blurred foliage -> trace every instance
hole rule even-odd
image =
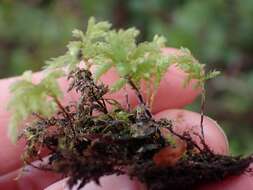
[[[64,52],[64,48],[71,35],[72,29],[77,28],[82,29],[90,16],[94,16],[101,20],[109,20],[117,27],[124,27],[135,26],[141,30],[142,34],[138,40],[149,39],[156,33],[166,36],[170,47],[188,47],[202,62],[207,63],[207,67],[221,70],[224,75],[209,83],[208,88],[207,105],[206,113],[212,117],[217,119],[227,133],[231,144],[231,151],[236,154],[252,152],[253,148],[252,138],[253,130],[253,24],[253,0],[247,0],[132,0],[60,0],[0,0],[0,78],[21,74],[24,70],[31,69],[35,71],[41,68],[45,60]],[[198,110],[199,104],[197,103],[188,107],[189,109]]]

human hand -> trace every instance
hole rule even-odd
[[[0,80],[0,90],[1,88],[0,100],[2,104],[0,108],[0,142],[1,146],[0,153],[0,189],[15,190],[31,189],[36,190],[47,188],[47,190],[59,190],[67,188],[66,183],[65,185],[66,180],[61,180],[50,186],[49,185],[58,180],[60,176],[28,167],[30,171],[26,173],[17,180],[13,180],[18,175],[20,166],[22,168],[22,162],[20,158],[24,146],[24,142],[20,142],[16,145],[12,144],[7,136],[7,129],[9,117],[9,114],[6,110],[6,104],[10,96],[8,88],[15,78]],[[199,130],[200,114],[181,109],[184,106],[191,103],[199,93],[199,91],[193,88],[193,83],[185,89],[182,85],[185,75],[185,74],[177,68],[172,66],[161,83],[152,110],[155,118],[165,117],[173,120],[175,124],[180,131],[191,128],[196,132],[200,132]],[[225,154],[229,153],[227,140],[224,134],[215,121],[205,116],[204,123],[205,141],[216,153]],[[113,189],[118,190],[122,189],[127,190],[137,190],[144,189],[143,185],[136,181],[131,180],[126,176],[114,176],[103,177],[101,180],[101,187],[91,183],[85,186],[83,190],[109,190]],[[253,177],[245,175],[234,177],[232,177],[219,183],[211,184],[200,187],[199,190],[219,190],[223,189],[230,190],[236,190],[253,189]],[[112,70],[102,78],[103,82],[110,84],[118,78]],[[124,92],[121,91],[111,96],[123,103],[125,102]],[[134,92],[128,89],[129,98],[132,106],[136,105],[137,101],[135,97]],[[63,101],[67,102],[75,99],[75,94],[72,93],[66,94]],[[66,91],[68,82],[61,80],[60,84],[63,90]],[[41,73],[37,73],[34,77],[35,82],[41,79]],[[164,53],[174,53],[177,51],[173,49],[165,49]]]

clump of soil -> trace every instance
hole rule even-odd
[[[69,79],[71,83],[69,90],[75,90],[80,96],[78,101],[67,106],[62,105],[57,100],[59,111],[52,118],[45,118],[35,112],[35,121],[26,127],[20,138],[26,138],[26,148],[23,157],[26,164],[32,164],[31,162],[36,159],[41,159],[41,153],[43,149],[47,149],[50,155],[47,163],[36,166],[40,169],[53,171],[69,177],[68,183],[70,188],[77,184],[81,187],[93,180],[99,184],[99,178],[106,175],[115,174],[126,174],[137,179],[146,184],[149,190],[161,190],[170,189],[179,190],[190,189],[207,182],[212,182],[224,179],[225,177],[233,175],[238,175],[246,171],[249,164],[253,162],[253,157],[237,157],[218,155],[211,151],[206,144],[204,138],[200,135],[201,145],[196,144],[189,133],[179,134],[174,131],[174,127],[170,121],[165,119],[155,120],[152,116],[143,99],[141,94],[129,77],[128,84],[134,89],[139,100],[139,104],[135,109],[123,108],[116,100],[104,98],[108,91],[108,87],[103,84],[98,84],[94,82],[90,71],[83,69],[79,69],[69,75]],[[108,111],[108,105],[113,108]],[[165,130],[168,135],[164,135]]]

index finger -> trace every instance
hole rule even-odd
[[[199,91],[193,88],[194,82],[190,83],[190,85],[186,87],[183,87],[183,82],[186,78],[186,74],[175,66],[171,66],[162,80],[155,98],[152,110],[154,114],[164,109],[173,108],[180,108],[192,102],[199,93]],[[12,144],[10,140],[7,135],[7,130],[9,119],[10,113],[7,112],[6,107],[10,96],[9,87],[17,78],[12,78],[8,79],[2,80],[0,82],[1,95],[0,93],[0,101],[2,104],[0,108],[0,142],[1,146],[0,153],[0,176],[18,168],[23,164],[20,158],[24,146],[22,142],[18,142],[16,145]],[[115,72],[111,70],[101,78],[104,83],[109,85],[115,82],[118,78]],[[125,94],[124,90],[120,90],[120,91],[116,93],[110,94],[110,98],[117,99],[120,103],[125,104]],[[133,90],[128,86],[127,91],[131,105],[133,106],[137,105],[137,99]],[[63,101],[66,102],[73,100],[77,98],[76,94],[72,93],[65,93]],[[65,92],[68,87],[68,82],[65,80],[60,80],[60,85],[63,91]],[[164,53],[175,53],[177,50],[169,48],[163,49]],[[39,81],[42,75],[40,72],[34,75],[34,81]]]

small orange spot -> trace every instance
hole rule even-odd
[[[186,150],[186,143],[181,140],[177,139],[176,140],[176,147],[168,146],[164,148],[162,148],[159,152],[154,155],[153,159],[156,164],[156,165],[161,166],[172,166],[176,164],[176,163],[182,156]]]

